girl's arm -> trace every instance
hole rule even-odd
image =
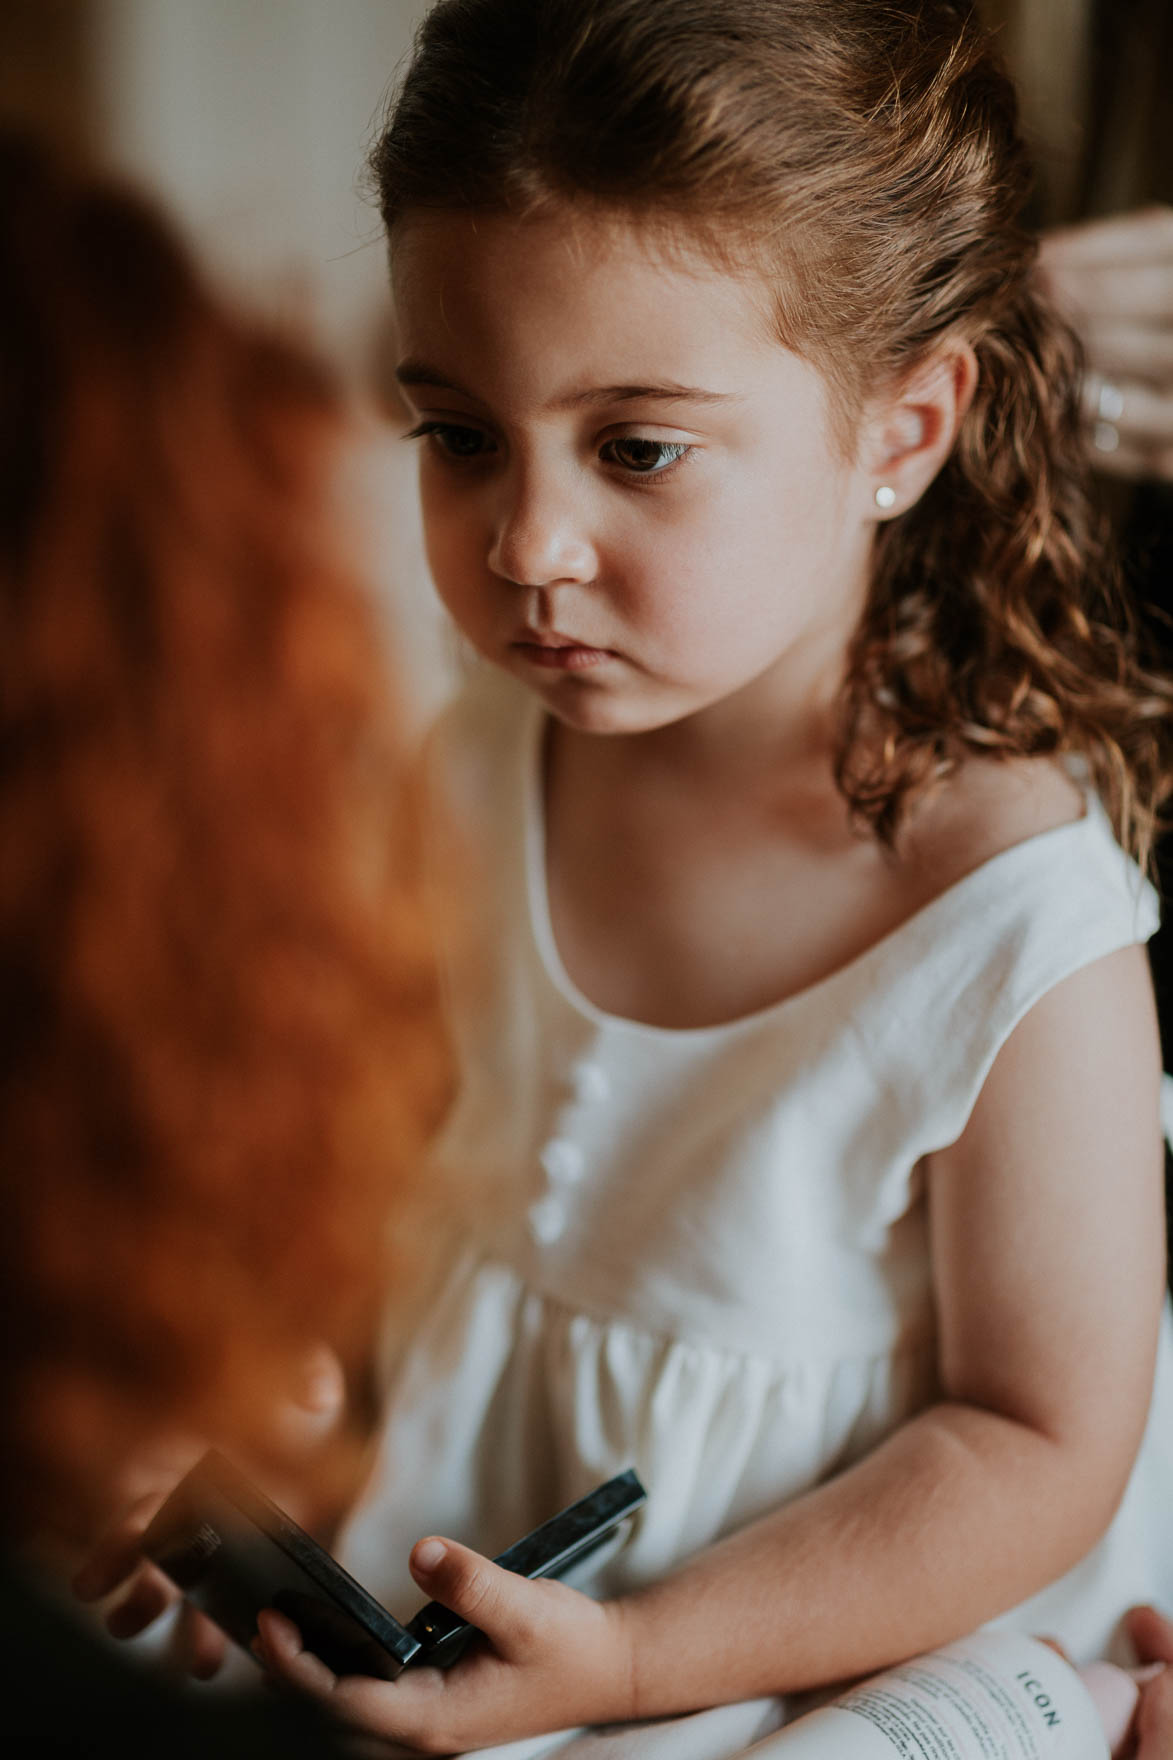
[[[415,1570],[422,1589],[474,1620],[493,1642],[445,1676],[428,1670],[390,1686],[358,1680],[338,1682],[299,1649],[289,1627],[265,1615],[267,1657],[275,1667],[359,1722],[438,1752],[564,1725],[660,1715],[770,1692],[790,1692],[869,1671],[960,1636],[1065,1573],[1105,1530],[1125,1486],[1148,1412],[1164,1267],[1158,1039],[1143,951],[1131,948],[1095,963],[1054,989],[1025,1017],[996,1059],[962,1139],[932,1160],[928,1182],[942,1397],[850,1469],[706,1550],[665,1581],[608,1604],[596,1604],[559,1584],[522,1582],[450,1542],[434,1570]]]

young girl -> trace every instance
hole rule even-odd
[[[439,1753],[538,1731],[791,1693],[878,1667],[1005,1615],[1085,1656],[1104,1647],[1129,1599],[1173,1594],[1173,1422],[1164,1354],[1149,1431],[1163,1282],[1158,1038],[1142,946],[1158,919],[1140,870],[1162,793],[1169,692],[1137,669],[1080,482],[1076,362],[1032,284],[1033,247],[1017,222],[1028,179],[1009,85],[966,7],[923,0],[444,0],[431,11],[375,163],[390,239],[405,392],[418,413],[425,525],[440,597],[484,661],[441,732],[437,761],[456,802],[481,958],[452,968],[464,1086],[435,1159],[437,1201],[454,1219],[442,1280],[390,1388],[384,1458],[346,1540],[345,1562],[404,1615],[431,1595],[472,1618],[490,1640],[449,1673],[336,1682],[276,1614],[262,1617],[268,1662],[363,1725]],[[596,1481],[633,1464],[650,1489],[648,1509],[596,1582],[606,1600],[507,1576],[457,1540],[489,1556]]]

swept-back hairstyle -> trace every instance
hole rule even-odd
[[[757,264],[773,286],[779,338],[823,368],[845,444],[861,406],[948,338],[965,338],[977,352],[979,385],[951,458],[917,506],[879,531],[871,596],[849,656],[837,777],[855,815],[890,842],[914,796],[973,750],[1010,756],[1062,752],[1082,755],[1126,846],[1146,858],[1167,778],[1168,687],[1139,669],[1131,627],[1088,490],[1078,415],[1079,360],[1073,338],[1042,301],[1033,273],[1036,246],[1020,219],[1030,180],[1011,84],[970,6],[943,0],[525,0],[439,0],[427,17],[370,165],[388,229],[414,210],[506,210],[523,215],[568,202],[685,228],[719,256]]]
[[[299,348],[223,309],[166,225],[141,201],[105,181],[68,172],[28,139],[0,134],[0,1192],[0,1386],[3,1522],[85,1508],[86,1487],[171,1423],[242,1441],[271,1403],[307,1342],[328,1337],[346,1354],[358,1352],[383,1268],[384,1223],[405,1185],[447,1079],[427,935],[417,886],[412,801],[371,611],[351,577],[327,497],[345,416],[329,374]]]

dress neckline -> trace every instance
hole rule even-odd
[[[1021,865],[1026,851],[1033,857],[1043,846],[1052,851],[1058,844],[1105,836],[1122,861],[1130,860],[1117,845],[1101,801],[1085,778],[1075,777],[1085,800],[1081,817],[1012,843],[963,875],[860,952],[820,978],[772,1003],[730,1019],[701,1025],[668,1027],[607,1011],[591,1001],[568,974],[555,940],[549,902],[543,776],[544,734],[548,716],[539,702],[529,703],[521,749],[521,794],[526,903],[530,938],[543,975],[566,1005],[596,1026],[663,1042],[700,1045],[724,1035],[733,1036],[769,1026],[889,958],[902,941],[922,934],[935,919],[954,915],[971,894],[979,894],[1007,868]]]

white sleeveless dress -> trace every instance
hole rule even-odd
[[[984,863],[839,972],[775,1006],[716,1028],[665,1030],[606,1015],[578,992],[559,961],[547,912],[540,774],[543,711],[505,676],[480,672],[441,726],[434,756],[454,803],[477,962],[455,960],[450,978],[461,1087],[429,1172],[449,1228],[432,1297],[414,1320],[408,1353],[391,1364],[382,1458],[342,1541],[344,1564],[403,1618],[420,1604],[405,1556],[421,1533],[443,1531],[492,1554],[609,1475],[635,1465],[651,1496],[625,1543],[591,1578],[607,1594],[654,1579],[699,1548],[849,1465],[935,1396],[934,1318],[920,1172],[924,1157],[958,1138],[998,1049],[1033,1003],[1077,968],[1152,934],[1159,922],[1155,894],[1117,845],[1094,798],[1080,821],[1029,839]],[[1164,1341],[1150,1428],[1128,1493],[1108,1536],[1079,1568],[1007,1620],[1061,1638],[1078,1659],[1104,1652],[1121,1611],[1138,1598],[1173,1603],[1173,1357]]]

